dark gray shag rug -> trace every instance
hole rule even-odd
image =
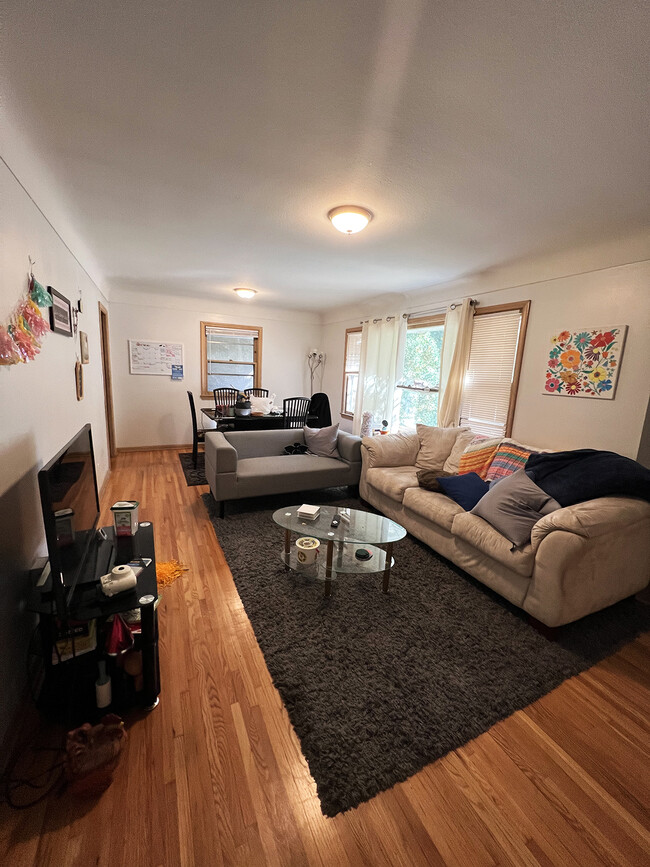
[[[395,562],[388,596],[381,592],[381,576],[344,576],[336,581],[329,601],[322,600],[323,584],[285,570],[280,560],[284,532],[270,519],[274,509],[301,502],[324,503],[341,494],[340,490],[229,503],[231,513],[220,521],[211,493],[202,495],[275,686],[283,699],[314,778],[324,814],[330,816],[354,807],[488,730],[491,726],[546,694],[567,679],[591,667],[650,626],[650,608],[630,599],[561,629],[557,641],[548,641],[527,622],[525,614],[410,536],[394,546]],[[359,501],[347,499],[340,504],[359,507]]]
[[[185,479],[188,486],[204,485],[208,484],[205,474],[205,460],[203,452],[199,452],[197,458],[197,466],[194,468],[192,457],[192,453],[178,453]]]

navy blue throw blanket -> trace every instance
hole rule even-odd
[[[545,454],[531,454],[524,468],[528,476],[546,493],[558,501],[563,507],[591,499],[607,496],[627,496],[640,498],[650,502],[650,470],[633,460],[615,453],[590,449],[583,449]]]

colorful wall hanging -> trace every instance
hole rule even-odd
[[[48,324],[41,314],[40,307],[48,307],[52,305],[51,297],[42,285],[29,273],[26,295],[18,303],[6,322],[0,325],[0,365],[9,365],[33,360],[41,348],[41,339],[50,330]]]
[[[560,332],[551,338],[551,347],[546,363],[546,372],[544,393],[572,397],[582,397],[606,399],[614,399],[628,325],[612,327]]]

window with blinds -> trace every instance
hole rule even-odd
[[[261,374],[259,359],[262,329],[213,323],[201,322],[202,398],[210,398],[214,388],[231,387],[242,391],[247,388],[260,387]]]
[[[469,426],[474,432],[494,436],[510,436],[523,347],[529,301],[492,312],[487,308],[483,311],[477,311],[473,323],[470,357],[464,383],[460,424]]]
[[[346,330],[342,401],[342,415],[352,417],[355,409],[360,367],[362,333],[360,328]]]

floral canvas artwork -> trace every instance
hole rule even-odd
[[[546,374],[544,393],[557,395],[607,399],[613,399],[628,326],[618,326],[605,328],[585,329],[571,332],[563,330],[551,338],[551,347],[546,364]]]

